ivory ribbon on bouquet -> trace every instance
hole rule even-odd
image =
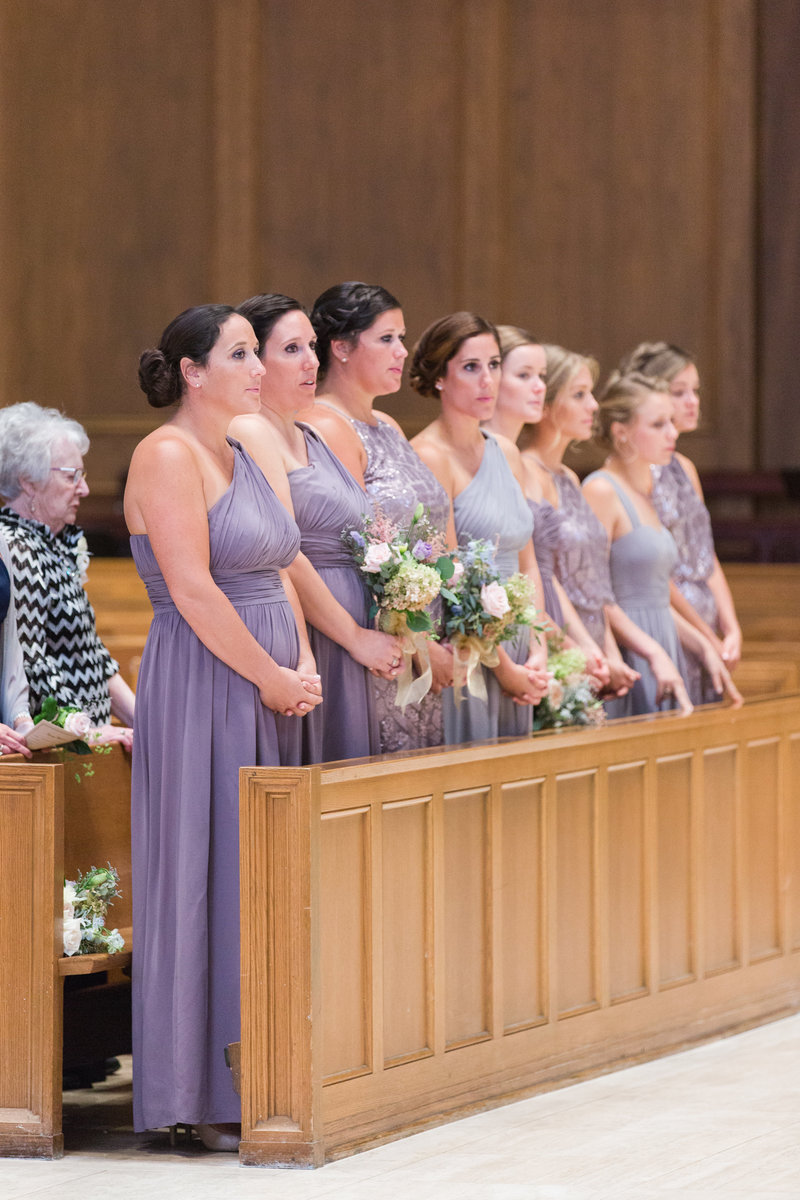
[[[454,650],[454,696],[456,707],[462,702],[462,689],[465,685],[468,692],[476,698],[486,702],[487,694],[483,673],[478,670],[479,664],[491,668],[495,667],[500,663],[497,645],[476,636],[461,635],[457,634],[449,638]]]
[[[394,704],[404,709],[406,705],[419,703],[430,690],[432,683],[432,672],[428,647],[428,634],[424,632],[415,632],[410,630],[404,613],[391,610],[382,610],[378,624],[383,631],[400,638],[403,658],[403,668],[397,679],[397,690]],[[419,655],[420,674],[415,678],[413,671],[413,659]]]

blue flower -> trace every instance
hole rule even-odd
[[[430,557],[432,550],[432,545],[421,540],[418,540],[415,544],[412,550],[413,557],[418,560],[426,560]]]
[[[357,530],[350,530],[350,536],[354,543],[361,549],[366,549],[366,542],[363,536]]]
[[[457,604],[453,604],[450,608],[451,615],[455,616],[459,616],[463,614],[463,606]]]

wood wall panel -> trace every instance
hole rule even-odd
[[[383,1051],[385,1064],[390,1065],[432,1050],[433,1033],[431,1004],[433,952],[430,903],[432,892],[431,825],[430,798],[383,806],[381,820],[382,840],[383,1010]]]
[[[787,859],[785,868],[791,879],[800,881],[800,798],[800,785],[791,790],[786,820],[786,836],[784,842],[784,850]],[[793,950],[800,949],[800,896],[797,889],[793,889],[788,899],[789,908],[788,919],[788,945]],[[790,739],[788,771],[790,780],[800,780],[800,737]]]
[[[444,794],[444,894],[445,924],[445,1043],[450,1048],[489,1036],[488,946],[490,890],[488,886],[488,787]]]
[[[779,860],[778,854],[779,838],[778,804],[779,768],[779,739],[766,738],[749,744],[745,755],[744,816],[744,830],[748,843],[747,909],[748,915],[748,945],[750,962],[778,953],[780,946],[779,896],[777,887]]]
[[[659,760],[657,767],[657,812],[659,857],[658,862],[658,937],[660,970],[659,983],[663,986],[687,981],[694,974],[692,926],[694,911],[694,899],[692,883],[692,791],[691,784],[692,756],[683,755]]]
[[[646,815],[642,801],[644,764],[637,763],[608,770],[608,829],[607,840],[609,995],[613,1002],[642,992],[648,985],[647,958],[648,939],[645,846]]]
[[[542,949],[544,934],[544,844],[542,836],[543,790],[541,780],[524,780],[506,784],[502,789],[502,852],[501,931],[503,1028],[507,1032],[544,1020],[547,1014]]]
[[[365,1005],[364,997],[370,994],[372,985],[370,943],[371,939],[370,850],[369,811],[360,809],[327,815],[323,818],[321,852],[321,938],[323,975],[340,981],[330,992],[323,1019],[323,1077],[327,1080],[358,1074],[371,1068],[371,1012]]]
[[[596,936],[596,811],[595,798],[596,776],[593,772],[559,776],[557,783],[556,816],[556,902],[557,924],[556,1012],[563,1017],[584,1011],[598,1002]]]
[[[739,873],[738,822],[740,802],[737,792],[737,748],[728,746],[710,750],[703,757],[704,795],[701,852],[706,863],[705,886],[703,896],[703,960],[706,973],[734,968],[740,961],[740,928],[742,914]]]
[[[134,379],[138,354],[181,307],[211,299],[237,301],[254,290],[281,290],[309,302],[331,282],[360,277],[386,284],[404,303],[410,344],[437,315],[464,306],[534,327],[542,336],[595,352],[606,366],[642,336],[667,336],[695,350],[704,375],[705,423],[688,448],[707,465],[747,465],[755,460],[754,348],[756,67],[777,67],[785,84],[792,62],[779,37],[798,18],[787,0],[427,0],[407,0],[399,6],[320,0],[131,0],[122,7],[103,0],[37,0],[37,20],[23,0],[0,0],[0,305],[0,402],[30,397],[63,406],[84,421],[95,442],[88,461],[94,491],[113,495],[136,440],[159,420],[146,406]],[[768,312],[792,325],[781,297],[794,286],[775,234],[761,249],[775,281]],[[386,404],[414,432],[436,409],[405,389]],[[782,233],[792,231],[791,205],[777,203],[788,168],[768,176],[765,194]],[[782,351],[766,397],[774,406],[788,356]],[[773,87],[765,111],[779,126],[787,110]],[[761,149],[773,164],[788,138],[779,130]],[[756,60],[756,13],[771,37]]]

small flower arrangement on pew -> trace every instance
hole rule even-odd
[[[66,761],[67,755],[87,756],[93,753],[110,754],[111,747],[87,742],[87,738],[91,739],[93,723],[89,715],[76,707],[60,706],[51,694],[43,700],[40,712],[33,717],[34,726],[26,735],[26,743],[30,749],[57,749]],[[74,777],[77,782],[94,774],[94,765],[90,761],[78,764],[82,770],[75,770]]]
[[[491,668],[499,664],[498,644],[514,635],[516,626],[527,625],[537,628],[534,585],[524,574],[516,572],[502,583],[495,565],[495,546],[484,539],[472,539],[454,554],[454,575],[442,592],[445,603],[445,633],[454,650],[454,693],[456,705],[460,703],[464,685],[470,694],[485,701],[487,697],[483,674],[476,669],[481,665]]]
[[[443,535],[434,529],[423,505],[418,503],[408,528],[399,527],[378,510],[373,517],[366,518],[362,530],[351,529],[343,531],[342,538],[367,583],[373,598],[369,619],[377,616],[379,629],[402,639],[403,669],[397,680],[396,704],[401,707],[421,700],[430,689],[432,678],[427,642],[429,636],[436,636],[431,616],[426,610],[439,595],[443,584],[453,575],[453,564]],[[420,672],[415,679],[411,665],[415,655],[419,656]]]
[[[565,648],[562,637],[551,635],[548,639],[548,662],[547,666],[549,681],[547,693],[535,707],[533,714],[533,730],[553,729],[569,726],[599,726],[605,722],[605,711],[601,702],[597,697],[597,683],[586,671],[586,657],[578,648]]]
[[[106,868],[93,867],[75,881],[65,881],[63,897],[63,943],[64,955],[99,953],[115,954],[124,948],[124,940],[117,929],[108,930],[105,925],[108,906],[113,904],[113,898],[121,895],[118,873],[109,863]]]

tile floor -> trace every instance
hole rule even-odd
[[[234,1156],[207,1153],[198,1142],[170,1149],[165,1134],[135,1135],[131,1131],[130,1060],[124,1060],[123,1071],[90,1091],[65,1093],[65,1134],[69,1150],[61,1162],[0,1160],[1,1200],[50,1200],[101,1195],[109,1200],[229,1200],[265,1197],[281,1200],[503,1200],[648,1200],[652,1198],[755,1200],[772,1197],[800,1197],[800,1014],[726,1039],[453,1122],[328,1165],[314,1172],[240,1168]]]

